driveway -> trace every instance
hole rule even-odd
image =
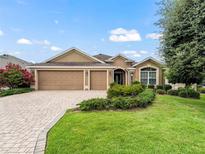
[[[68,109],[76,107],[76,104],[83,100],[95,97],[106,97],[106,91],[36,91],[34,92],[28,93],[0,98],[0,153],[33,153],[36,143],[38,137],[42,130],[54,120],[59,114]]]

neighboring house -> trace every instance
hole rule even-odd
[[[8,64],[10,63],[14,64],[18,64],[19,65],[23,68],[25,68],[27,66],[32,64],[32,63],[25,61],[21,59],[7,54],[2,54],[4,55],[0,55],[0,68],[4,67]]]
[[[142,61],[137,63],[134,61],[120,54],[113,57],[108,55],[101,54],[93,56],[91,56],[84,52],[76,48],[72,48],[67,50],[62,53],[51,58],[42,63],[35,64],[27,67],[34,70],[35,74],[35,90],[46,90],[105,90],[109,88],[110,83],[114,82],[127,85],[132,83],[132,81],[137,80],[145,84],[152,84],[156,85],[164,83],[163,70],[163,65],[158,61],[151,57],[147,58]]]

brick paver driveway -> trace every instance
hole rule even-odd
[[[9,153],[34,153],[34,148],[36,144],[37,139],[40,133],[44,128],[47,125],[57,116],[66,109],[75,107],[77,103],[78,103],[82,100],[94,97],[105,97],[106,94],[105,91],[38,91],[24,94],[16,95],[0,98],[0,154],[4,153],[8,154]]]

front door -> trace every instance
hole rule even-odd
[[[122,84],[121,85],[125,83],[124,80],[125,76],[125,72],[122,70],[115,70],[114,75],[114,82],[118,84]]]

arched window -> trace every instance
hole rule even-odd
[[[145,84],[146,85],[156,85],[156,69],[155,68],[147,67],[142,69],[141,69],[140,73],[140,77],[141,83]]]

